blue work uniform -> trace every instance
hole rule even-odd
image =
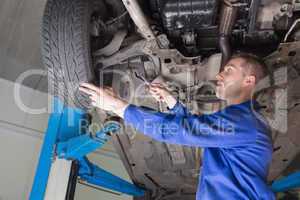
[[[212,114],[193,115],[179,102],[167,113],[158,112],[149,108],[136,106],[131,104],[125,109],[124,116],[125,124],[133,126],[140,132],[159,141],[173,144],[177,144],[196,147],[203,147],[204,151],[201,176],[199,178],[199,182],[196,196],[196,200],[275,200],[274,194],[266,183],[269,165],[272,158],[272,145],[269,126],[265,122],[260,114],[254,111],[258,104],[249,100],[240,104],[232,105]]]

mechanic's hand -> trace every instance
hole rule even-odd
[[[150,93],[157,101],[166,103],[169,108],[173,108],[175,105],[177,101],[175,97],[173,97],[171,93],[160,83],[151,83],[149,86],[149,91]]]
[[[105,88],[95,86],[95,85],[88,83],[84,83],[80,84],[79,90],[89,95],[89,97],[93,106],[97,107],[106,111],[111,111],[115,113],[121,117],[125,116],[124,115],[125,108],[129,105],[126,101],[123,100],[119,97],[117,95],[112,89],[113,88],[103,87]]]

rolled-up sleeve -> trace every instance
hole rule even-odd
[[[130,104],[126,109],[124,115],[125,124],[133,126],[140,132],[152,138],[162,142],[191,146],[204,147],[231,147],[248,145],[255,142],[256,134],[248,131],[247,125],[243,123],[236,123],[235,118],[229,119],[225,118],[222,114],[218,113],[207,115],[190,115],[192,114],[185,115],[186,109],[182,110],[180,106],[173,108],[179,109],[181,114],[171,114],[159,112],[145,107],[140,107]]]

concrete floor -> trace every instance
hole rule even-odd
[[[1,0],[0,13],[0,77],[9,80],[14,81],[24,72],[31,69],[43,69],[40,50],[40,26],[43,12],[46,0]],[[39,75],[35,75],[24,79],[24,85],[43,91],[47,91],[47,78]]]

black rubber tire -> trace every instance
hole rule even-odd
[[[88,109],[90,104],[87,96],[78,90],[79,83],[84,82],[91,82],[94,78],[94,74],[92,69],[89,26],[92,11],[92,5],[90,0],[48,0],[45,9],[42,24],[42,54],[43,62],[48,71],[48,89],[51,94],[60,98],[66,105],[78,107],[84,109]]]

